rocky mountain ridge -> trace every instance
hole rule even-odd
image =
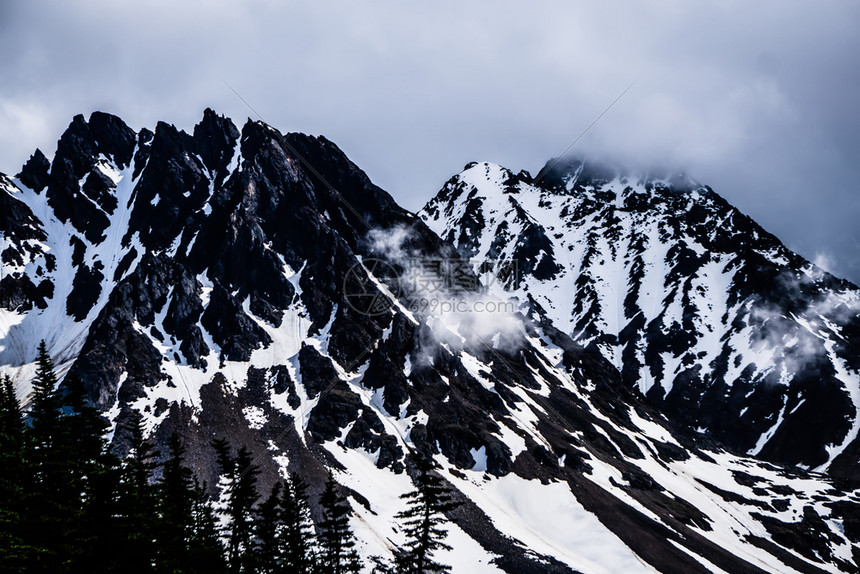
[[[142,412],[148,434],[160,445],[177,429],[199,476],[217,493],[212,437],[225,437],[255,453],[263,489],[288,470],[301,474],[316,494],[330,470],[351,501],[362,557],[389,556],[402,537],[393,518],[403,504],[397,496],[412,489],[405,455],[412,450],[433,458],[463,504],[448,516],[452,550],[438,557],[459,572],[597,572],[638,571],[851,572],[860,557],[856,484],[737,455],[667,419],[637,394],[600,350],[583,347],[543,314],[504,311],[500,316],[474,315],[474,306],[449,314],[415,307],[422,294],[399,284],[408,261],[464,261],[457,249],[377,187],[328,139],[282,133],[260,122],[248,121],[241,130],[209,109],[190,135],[165,123],[135,133],[118,118],[100,113],[74,119],[50,161],[37,151],[16,177],[0,176],[0,261],[0,371],[14,378],[20,396],[27,397],[37,342],[43,338],[62,372],[81,376],[91,399],[116,426],[134,411]],[[502,300],[476,285],[448,287],[434,295],[450,301]],[[372,314],[355,305],[355,294],[387,303]],[[379,261],[395,272],[379,274]]]

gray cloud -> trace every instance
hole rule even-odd
[[[326,135],[408,208],[417,209],[469,160],[487,160],[535,172],[550,157],[558,154],[634,79],[638,83],[574,149],[579,152],[676,167],[712,187],[808,258],[828,263],[832,271],[860,283],[860,195],[857,182],[860,169],[860,68],[856,64],[860,4],[844,3],[656,1],[594,4],[541,2],[432,3],[330,2],[114,2],[92,0],[78,3],[7,2],[0,5],[0,170],[14,172],[37,145],[48,153],[73,115],[100,109],[120,115],[136,129],[163,119],[189,130],[209,105],[240,123],[251,113],[222,83],[226,79],[272,124],[280,129]]]

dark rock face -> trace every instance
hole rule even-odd
[[[233,361],[248,361],[252,352],[261,344],[266,344],[272,341],[261,328],[243,312],[237,299],[228,292],[222,286],[218,285],[213,289],[210,302],[201,318],[201,325],[212,335],[214,340],[222,350],[221,359]]]
[[[41,150],[37,149],[26,163],[17,177],[25,185],[38,193],[42,191],[48,184],[49,180],[49,175],[50,163]]]
[[[189,462],[217,496],[212,437],[225,437],[260,457],[262,492],[287,471],[301,472],[317,495],[329,470],[341,480],[355,506],[374,514],[384,512],[377,483],[409,485],[409,451],[434,457],[464,505],[449,516],[504,572],[572,572],[585,567],[570,556],[568,547],[536,551],[493,512],[507,504],[492,488],[515,494],[543,487],[554,511],[584,512],[636,569],[643,560],[661,571],[703,571],[696,555],[727,571],[756,571],[769,560],[811,571],[825,562],[850,572],[837,546],[857,543],[853,518],[859,501],[848,485],[726,454],[717,443],[668,422],[630,386],[639,362],[655,369],[664,354],[625,346],[626,362],[620,371],[601,354],[609,344],[643,339],[643,329],[659,348],[687,354],[695,340],[684,333],[700,324],[682,313],[670,334],[645,319],[639,299],[624,302],[637,327],[611,336],[597,327],[587,349],[557,326],[534,297],[527,317],[511,312],[507,324],[469,337],[470,323],[407,310],[417,295],[399,292],[395,280],[378,276],[368,262],[378,258],[402,274],[406,259],[451,260],[475,281],[459,253],[479,256],[476,237],[490,221],[477,195],[460,185],[466,206],[463,228],[440,237],[380,189],[328,139],[283,133],[251,120],[241,130],[209,109],[191,135],[164,123],[136,134],[108,113],[74,118],[50,164],[37,152],[18,177],[28,191],[0,178],[0,230],[4,243],[0,303],[10,316],[49,340],[60,327],[79,336],[63,343],[70,371],[85,381],[91,400],[120,424],[135,410],[142,413],[158,445],[178,430],[187,446]],[[532,220],[524,228],[506,227],[492,248],[497,256],[512,254],[523,266],[506,284],[514,290],[529,280],[550,281],[565,276],[562,253],[550,226]],[[671,253],[678,282],[705,266],[701,252],[679,244]],[[384,312],[367,316],[351,304],[347,294],[363,290],[390,302]],[[760,524],[772,537],[752,539],[752,530],[709,540],[717,524]],[[662,407],[677,399],[680,413],[697,397],[690,391],[653,399]],[[780,404],[780,394],[756,394],[761,419]],[[514,198],[520,181],[534,181],[527,173],[503,177],[504,196]],[[465,300],[485,295],[474,284],[439,296]],[[611,197],[603,188],[593,204],[570,206],[585,218]],[[599,304],[597,287],[584,275],[576,284],[594,293],[583,309]],[[810,387],[804,396],[813,407],[835,399]],[[48,206],[63,225],[47,226],[33,215]],[[790,523],[782,513],[802,501],[810,510]],[[605,236],[621,241],[620,216],[614,215]],[[466,493],[488,484],[486,507]],[[523,497],[504,512],[525,512],[534,501]],[[606,186],[615,175],[598,169],[590,177]],[[810,363],[807,367],[836,378],[826,364]],[[768,279],[750,269],[749,283],[767,284]],[[697,375],[677,389],[700,389]],[[739,383],[729,389],[743,399],[748,388]],[[113,445],[119,455],[128,447],[117,435]],[[394,531],[379,531],[374,539],[396,537]],[[800,310],[805,293],[789,299]],[[723,369],[738,368],[727,353]],[[693,212],[691,221],[705,221],[708,216]],[[705,475],[723,473],[719,485]],[[801,413],[806,402],[787,406]],[[846,342],[860,335],[846,330]],[[778,494],[789,502],[770,503]]]
[[[627,386],[637,389],[675,422],[716,439],[734,449],[780,463],[825,469],[854,476],[860,466],[855,440],[859,399],[855,397],[860,380],[860,341],[854,336],[860,324],[860,290],[810,265],[711,190],[682,177],[664,174],[632,175],[610,166],[574,160],[548,164],[536,180],[487,164],[476,164],[448,182],[421,215],[442,237],[450,237],[464,256],[496,260],[498,266],[513,265],[519,269],[519,281],[500,284],[523,299],[537,315],[547,317],[581,344],[596,349],[615,364]]]
[[[194,127],[193,136],[194,146],[210,173],[214,175],[214,187],[218,188],[228,174],[227,169],[232,158],[235,144],[240,135],[236,127],[229,119],[219,116],[212,110],[207,108],[204,112],[203,121]]]
[[[97,111],[91,114],[88,124],[92,135],[96,152],[113,159],[119,169],[130,166],[135,145],[136,133],[119,118],[110,114]]]
[[[87,123],[82,116],[77,115],[59,141],[57,152],[52,163],[47,191],[48,202],[58,219],[64,222],[70,221],[78,231],[84,234],[91,243],[100,242],[109,223],[107,215],[91,200],[83,194],[78,182],[87,176],[95,166],[97,154],[95,141]]]
[[[97,301],[101,290],[101,281],[105,278],[101,271],[103,267],[101,262],[96,262],[92,268],[82,263],[79,265],[73,281],[73,289],[66,302],[66,310],[68,315],[74,317],[76,321],[83,321]]]
[[[146,248],[154,250],[165,250],[169,248],[173,240],[192,224],[194,214],[202,209],[209,196],[209,183],[205,167],[197,156],[190,136],[163,122],[158,123],[147,154],[147,169],[143,171],[135,191],[135,202],[130,217],[127,241],[134,232],[138,233],[141,241]]]
[[[15,189],[13,183],[4,175],[0,173],[0,228],[7,243],[0,253],[0,262],[5,270],[0,281],[0,308],[11,310],[29,311],[34,308],[45,309],[53,293],[53,283],[44,277],[45,267],[39,267],[32,277],[25,273],[25,264],[33,259],[44,255],[47,271],[53,271],[54,255],[45,255],[40,243],[46,239],[42,225],[27,206],[7,191]],[[30,159],[29,165],[39,156],[44,157],[38,152]]]

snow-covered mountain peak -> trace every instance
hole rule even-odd
[[[174,430],[182,437],[188,461],[215,499],[219,496],[213,437],[249,448],[258,466],[261,493],[290,471],[303,476],[315,501],[330,472],[348,497],[361,557],[389,557],[405,537],[393,520],[413,486],[406,453],[428,456],[463,505],[447,514],[451,550],[438,557],[459,572],[647,572],[652,571],[851,572],[860,552],[856,518],[860,494],[853,483],[728,452],[719,441],[719,415],[703,434],[682,417],[670,422],[635,390],[694,388],[683,378],[652,377],[717,362],[733,394],[726,411],[745,399],[765,438],[761,457],[798,423],[809,432],[798,453],[831,461],[851,460],[841,386],[856,371],[842,350],[853,338],[853,292],[828,276],[766,291],[768,267],[749,264],[757,249],[776,249],[762,232],[739,231],[729,239],[709,228],[709,210],[723,210],[718,197],[652,218],[660,194],[618,189],[613,179],[580,193],[561,193],[523,172],[516,174],[491,164],[475,164],[450,182],[419,219],[399,206],[326,138],[287,133],[251,120],[240,129],[208,109],[191,134],[164,123],[136,133],[114,116],[76,117],[50,161],[37,152],[16,178],[0,178],[0,373],[12,375],[25,398],[37,342],[43,338],[62,372],[80,376],[91,400],[117,428],[137,411],[161,453]],[[810,384],[796,396],[783,392],[782,370],[772,375],[770,338],[789,334],[783,349],[833,349],[833,404]],[[508,299],[507,291],[438,289],[444,268],[460,271],[470,265],[465,256],[518,264],[506,285],[526,306],[500,313],[476,305]],[[404,254],[419,267],[427,298],[402,288]],[[426,303],[474,303],[464,317],[414,306]],[[798,418],[809,405],[833,418],[817,426]],[[111,436],[117,455],[129,449],[120,433]],[[785,424],[768,419],[772,399]],[[804,325],[811,338],[784,325]],[[505,333],[516,333],[516,344],[506,344]]]
[[[584,346],[594,346],[621,371],[626,381],[677,421],[746,452],[774,460],[852,473],[857,464],[857,439],[860,392],[857,327],[860,323],[860,294],[851,283],[830,276],[793,252],[709,188],[682,176],[651,175],[635,176],[606,165],[575,160],[557,163],[535,178],[490,164],[475,164],[450,180],[419,214],[429,226],[479,265],[518,266],[518,279],[503,286]]]

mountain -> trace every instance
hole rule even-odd
[[[430,227],[477,264],[516,267],[519,273],[501,286],[582,345],[596,349],[620,371],[625,385],[638,391],[671,420],[753,457],[853,477],[860,471],[860,289],[825,272],[791,251],[708,187],[672,173],[635,174],[609,164],[575,159],[549,163],[536,178],[491,164],[473,164],[449,181],[420,214]]]
[[[728,451],[718,442],[662,415],[604,355],[610,343],[578,344],[565,321],[554,323],[549,313],[521,312],[507,294],[488,289],[461,253],[462,243],[441,238],[417,216],[401,208],[327,139],[281,132],[249,119],[240,132],[231,121],[208,110],[190,135],[166,123],[135,132],[117,117],[101,113],[74,117],[50,161],[38,150],[15,177],[0,176],[0,262],[0,374],[10,374],[22,399],[29,396],[38,340],[44,339],[61,373],[82,378],[90,399],[116,427],[135,411],[142,412],[147,433],[162,447],[174,430],[180,434],[198,476],[218,498],[213,437],[250,448],[259,467],[262,492],[289,470],[308,480],[313,501],[330,470],[350,502],[362,557],[389,556],[404,537],[393,518],[405,503],[398,496],[412,489],[407,452],[430,455],[462,504],[448,513],[450,550],[437,557],[458,572],[853,572],[860,557],[860,491],[852,480],[764,462]],[[522,257],[520,263],[542,269],[546,259]],[[120,456],[129,447],[114,437],[113,450]]]

